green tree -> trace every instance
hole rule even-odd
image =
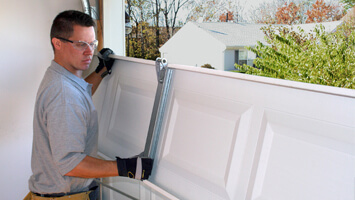
[[[128,36],[127,37],[126,43],[126,47],[128,50],[126,53],[127,56],[146,59],[153,60],[160,56],[160,55],[159,51],[157,46],[156,48],[156,32],[155,27],[149,26],[146,22],[142,22],[139,26],[133,26],[132,29],[133,27],[132,33]],[[135,34],[137,32],[140,34]],[[139,31],[136,30],[139,29]]]
[[[148,19],[152,18],[152,14],[149,9],[150,7],[150,2],[147,0],[127,0],[127,11],[130,17],[130,19],[133,23],[133,28],[131,34],[127,35],[126,38],[126,55],[140,58],[144,58],[146,54],[146,49],[145,40],[146,40],[145,29],[150,25],[147,23]],[[135,49],[130,49],[130,48],[134,48]]]
[[[172,35],[173,34],[174,34],[176,30],[177,20],[178,15],[182,8],[188,6],[193,1],[189,0],[163,0],[162,13],[163,13],[166,31],[166,32],[168,39],[170,39]]]
[[[323,26],[319,26],[311,33],[305,33],[301,28],[297,31],[287,27],[276,27],[272,26],[264,27],[263,30],[266,35],[268,46],[259,42],[257,46],[249,49],[260,56],[254,60],[255,67],[244,65],[236,65],[238,72],[283,79],[340,87],[355,89],[355,33],[352,26],[346,23],[335,32],[331,33],[326,32]]]
[[[354,7],[355,3],[355,0],[341,0],[342,3],[346,5],[343,7],[347,10],[353,7]]]

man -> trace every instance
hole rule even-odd
[[[114,59],[103,60],[99,58],[100,63],[96,70],[84,80],[82,76],[83,71],[88,69],[98,42],[95,38],[95,23],[89,15],[78,11],[64,11],[55,18],[52,25],[50,37],[54,53],[54,59],[45,74],[37,94],[34,116],[34,125],[32,159],[31,163],[33,174],[29,180],[29,187],[31,192],[26,199],[51,199],[55,196],[55,199],[83,199],[96,199],[95,188],[94,178],[114,176],[128,176],[138,179],[146,179],[150,175],[153,161],[148,158],[139,158],[139,157],[124,159],[117,158],[116,161],[107,161],[96,158],[97,154],[98,134],[98,124],[97,113],[90,96],[95,92],[104,76],[110,72]],[[112,53],[111,49],[104,49],[99,52],[103,54]]]

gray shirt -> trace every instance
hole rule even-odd
[[[40,85],[37,95],[34,114],[33,133],[33,144],[31,165],[33,174],[29,180],[29,187],[32,192],[44,194],[47,193],[62,193],[87,191],[89,186],[93,179],[89,179],[64,176],[82,161],[86,155],[97,157],[98,131],[98,119],[96,111],[91,98],[91,87],[93,86],[82,79],[77,77],[52,60],[51,66],[47,70]]]

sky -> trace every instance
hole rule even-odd
[[[272,2],[275,0],[246,0],[246,5],[250,5],[256,7],[261,3],[266,2]],[[327,3],[332,2],[330,3],[334,3],[336,2],[340,3],[340,0],[323,0]],[[237,1],[241,1],[241,2],[245,1],[245,0],[235,0]],[[293,0],[289,0],[291,1]]]
[[[238,0],[242,3],[243,2],[245,2],[247,6],[245,7],[250,7],[254,6],[252,7],[257,7],[260,3],[265,2],[271,2],[274,0],[245,0],[247,1],[243,0]]]
[[[275,0],[234,0],[237,2],[241,4],[241,5],[245,5],[245,9],[247,9],[246,13],[247,12],[249,12],[249,10],[252,10],[258,7],[259,4],[265,2],[271,2]],[[181,20],[185,19],[185,18],[187,15],[189,11],[184,9],[181,11],[180,12],[178,18],[182,19]],[[194,0],[198,2],[199,0]],[[200,1],[204,1],[205,0],[200,0]]]
[[[241,3],[245,3],[245,9],[249,11],[250,11],[258,7],[259,5],[260,4],[265,2],[270,3],[274,1],[275,0],[235,0],[238,1]]]

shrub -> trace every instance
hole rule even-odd
[[[248,47],[248,49],[260,56],[254,60],[255,67],[245,65],[241,66],[236,64],[236,68],[243,73],[304,82],[332,86],[355,89],[355,34],[353,26],[349,24],[342,24],[335,32],[329,33],[325,31],[323,26],[316,27],[312,33],[306,33],[301,29],[295,32],[292,28],[284,27],[276,27],[272,26],[264,27],[263,30],[266,36],[266,40],[269,45],[265,45],[260,42],[254,48]]]
[[[214,69],[216,68],[214,68],[209,64],[205,64],[200,67],[205,68]]]

